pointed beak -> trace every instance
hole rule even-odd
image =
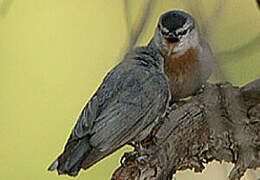
[[[170,56],[171,55],[176,44],[177,43],[169,43],[168,41],[168,52],[167,56]]]
[[[168,56],[170,56],[173,52],[174,48],[178,45],[178,42],[171,42],[167,40],[165,41],[167,41],[168,49]]]
[[[168,57],[169,56],[171,55],[174,48],[178,43],[180,40],[177,36],[171,33],[169,34],[164,37],[166,41],[168,46],[168,51],[169,49],[168,53]]]
[[[176,43],[169,43],[168,41],[168,47],[170,50],[174,50],[172,49],[178,44]]]

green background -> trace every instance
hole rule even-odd
[[[105,0],[101,1],[81,0],[0,0],[0,123],[0,136],[1,140],[0,147],[0,179],[10,180],[23,179],[41,180],[50,179],[70,179],[66,176],[59,176],[55,173],[49,173],[46,169],[62,150],[70,132],[75,123],[80,111],[98,87],[106,73],[119,61],[127,44],[128,37],[122,0]],[[248,42],[255,37],[260,34],[260,14],[254,1],[245,0],[227,1],[221,13],[220,21],[213,26],[211,43],[216,52],[233,49]],[[225,59],[222,67],[226,74],[226,79],[237,85],[242,85],[260,76],[260,52],[250,54],[245,58]],[[118,151],[109,157],[103,160],[87,171],[82,171],[76,179],[108,179],[119,164],[120,157],[124,151],[131,150],[127,147]],[[147,28],[138,44],[143,45],[149,41],[153,34],[159,15],[166,11],[174,9],[187,9],[181,0],[171,1],[162,0],[157,1]],[[231,166],[226,164],[213,163],[201,174],[197,174],[187,171],[177,173],[177,180],[194,179],[208,179],[217,180],[226,178]],[[131,3],[131,24],[136,24],[138,17],[142,12],[144,1],[136,0]],[[204,18],[210,17],[210,13],[215,3],[205,4],[206,0],[201,5],[204,13]],[[244,179],[253,179],[254,173],[248,173]]]

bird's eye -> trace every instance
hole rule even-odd
[[[169,34],[169,31],[165,28],[163,28],[159,23],[158,26],[160,33],[164,36]]]
[[[163,30],[161,30],[161,34],[165,36],[166,35],[169,33]]]
[[[187,34],[188,30],[187,28],[186,30],[179,32],[178,31],[178,35],[182,35],[183,37],[183,35]]]

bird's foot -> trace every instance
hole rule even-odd
[[[136,160],[138,156],[138,153],[135,151],[131,152],[125,152],[120,161],[121,166],[124,167],[135,167],[137,166],[137,162]]]
[[[143,149],[147,149],[151,146],[155,145],[156,143],[156,138],[155,136],[157,131],[153,130],[151,133],[151,135],[147,137],[147,138],[143,140],[140,147],[137,151],[142,151]]]
[[[156,145],[158,140],[156,137],[156,135],[160,128],[163,122],[162,120],[161,122],[156,125],[151,131],[149,135],[143,140],[141,142],[138,147],[138,149],[134,149],[138,152],[143,151],[145,149],[149,149],[151,147]]]

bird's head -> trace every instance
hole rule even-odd
[[[159,20],[158,25],[155,31],[154,39],[153,40],[155,44],[160,51],[165,56],[170,56],[174,54],[176,55],[180,55],[184,54],[186,50],[192,47],[195,47],[199,45],[200,37],[199,28],[193,17],[192,17],[188,14],[182,11],[170,11],[161,15],[160,19]]]

